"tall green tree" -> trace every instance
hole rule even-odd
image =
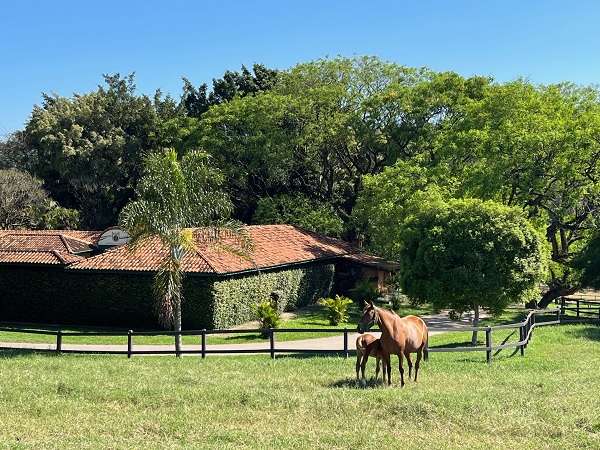
[[[180,107],[185,117],[198,118],[212,106],[227,102],[232,100],[236,97],[243,97],[261,92],[265,92],[271,89],[277,84],[279,71],[275,69],[270,69],[261,64],[255,63],[254,62],[252,72],[242,64],[241,72],[227,70],[222,78],[212,80],[213,90],[208,93],[208,86],[205,82],[197,88],[185,77],[183,79],[184,84],[181,98]]]
[[[190,151],[179,161],[175,150],[169,150],[162,153],[152,154],[145,159],[145,172],[136,189],[137,199],[126,205],[121,213],[120,222],[132,237],[129,244],[134,250],[152,240],[159,240],[166,249],[159,269],[154,277],[153,288],[157,313],[160,321],[165,327],[180,331],[182,326],[182,293],[184,272],[182,268],[182,261],[186,253],[194,250],[198,243],[205,245],[218,245],[226,239],[235,241],[242,252],[252,246],[240,223],[227,220],[231,211],[231,204],[226,194],[219,189],[223,176],[210,166],[207,155],[198,151]],[[181,354],[181,335],[176,334],[176,353]]]
[[[453,73],[438,74],[426,69],[412,69],[370,57],[340,58],[301,64],[281,74],[279,82],[270,90],[254,96],[239,97],[209,110],[203,116],[200,146],[209,149],[227,172],[236,210],[245,212],[244,221],[251,220],[258,203],[264,198],[276,198],[283,195],[296,195],[325,204],[345,223],[349,223],[351,211],[362,188],[362,176],[377,173],[400,158],[431,158],[436,136],[454,121],[460,105],[472,97],[478,97],[488,80],[477,78],[467,80]]]
[[[113,76],[104,75],[107,87],[99,86],[97,91],[68,98],[44,94],[42,106],[35,106],[25,131],[27,146],[35,155],[34,173],[44,181],[44,186],[55,200],[64,207],[81,210],[81,227],[91,229],[101,229],[115,224],[120,210],[133,196],[135,185],[142,168],[142,155],[154,148],[158,117],[155,106],[149,97],[135,95],[134,74],[123,78],[117,74]]]
[[[546,262],[541,239],[536,231],[519,210],[489,201],[485,202],[478,199],[467,199],[424,202],[422,197],[417,197],[418,207],[412,208],[411,215],[402,223],[400,261],[402,267],[400,281],[402,291],[417,303],[430,303],[438,309],[449,308],[456,314],[474,310],[473,326],[478,326],[480,307],[493,314],[499,314],[512,302],[526,302],[537,297],[539,290],[539,283],[545,272]],[[473,332],[473,344],[477,339],[477,333]]]
[[[0,169],[15,169],[17,170],[31,172],[35,164],[35,156],[31,150],[26,145],[25,133],[22,131],[13,131],[15,132],[8,133],[2,137],[0,137]]]
[[[29,229],[34,221],[34,212],[35,208],[43,204],[47,198],[47,192],[43,189],[41,180],[35,178],[26,172],[19,171],[14,169],[0,170],[0,229]]]
[[[461,183],[458,195],[463,195],[495,200],[504,204],[521,208],[536,225],[544,229],[552,248],[549,284],[550,288],[536,304],[545,308],[554,298],[573,293],[580,287],[577,271],[572,268],[573,259],[584,245],[600,214],[600,93],[596,88],[576,86],[568,83],[546,86],[535,86],[523,79],[490,87],[482,99],[469,105],[462,121],[447,135],[441,151]]]

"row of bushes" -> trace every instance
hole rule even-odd
[[[40,266],[18,266],[4,265],[0,271],[0,321],[59,324],[64,325],[83,325],[154,329],[159,327],[154,310],[151,286],[152,278],[151,274],[73,272],[65,271],[62,267]],[[250,305],[277,293],[279,310],[284,311],[315,303],[318,298],[329,295],[334,275],[334,265],[312,264],[303,267],[223,278],[188,276],[184,278],[183,326],[187,329],[210,329],[227,328],[253,319],[254,315]]]

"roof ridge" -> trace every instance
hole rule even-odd
[[[65,238],[66,237],[62,234],[58,234],[59,238],[69,253],[73,253],[73,249],[72,248],[69,244]]]
[[[65,259],[60,255],[60,252],[54,249],[50,251],[62,264],[67,265],[67,263]]]
[[[206,264],[213,272],[218,273],[215,266],[210,262],[207,258],[200,250],[195,244],[193,247],[194,251]]]

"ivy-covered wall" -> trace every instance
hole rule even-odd
[[[215,282],[213,290],[214,309],[213,314],[214,319],[213,328],[218,329],[227,328],[255,319],[251,305],[270,298],[271,293],[275,292],[279,294],[278,309],[282,312],[315,303],[318,298],[328,296],[331,290],[335,268],[333,264],[319,264],[315,263],[298,268],[289,268],[284,270],[272,271],[237,277],[230,277]]]
[[[81,273],[67,272],[61,267],[43,266],[5,266],[0,267],[0,320],[36,323],[46,323],[66,325],[87,325],[110,326],[130,328],[158,328],[158,323],[154,314],[150,288],[151,276],[130,274]]]
[[[128,329],[159,329],[151,291],[152,274],[74,272],[65,271],[62,267],[44,266],[17,266],[5,265],[0,267],[0,321],[120,327]],[[254,319],[250,305],[270,296],[275,290],[280,294],[279,307],[281,311],[290,310],[313,303],[319,298],[330,294],[334,272],[333,264],[312,264],[306,266],[234,277],[218,278],[188,275],[184,279],[184,300],[182,305],[183,329],[216,329],[230,327]]]

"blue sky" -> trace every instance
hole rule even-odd
[[[183,85],[181,78],[186,77],[196,86],[221,77],[226,70],[239,71],[242,64],[251,67],[254,61],[282,71],[302,62],[340,55],[375,55],[381,59],[413,67],[425,66],[437,71],[452,70],[464,76],[489,75],[502,83],[522,76],[539,85],[568,81],[583,85],[600,84],[600,1],[594,0],[367,0],[296,0],[212,1],[172,0],[3,0],[0,4],[0,43],[2,62],[0,66],[0,138],[8,132],[23,128],[35,104],[41,104],[42,94],[54,92],[65,97],[94,91],[103,81],[102,73],[127,75],[135,71],[138,93],[153,94],[158,88],[178,99]]]

